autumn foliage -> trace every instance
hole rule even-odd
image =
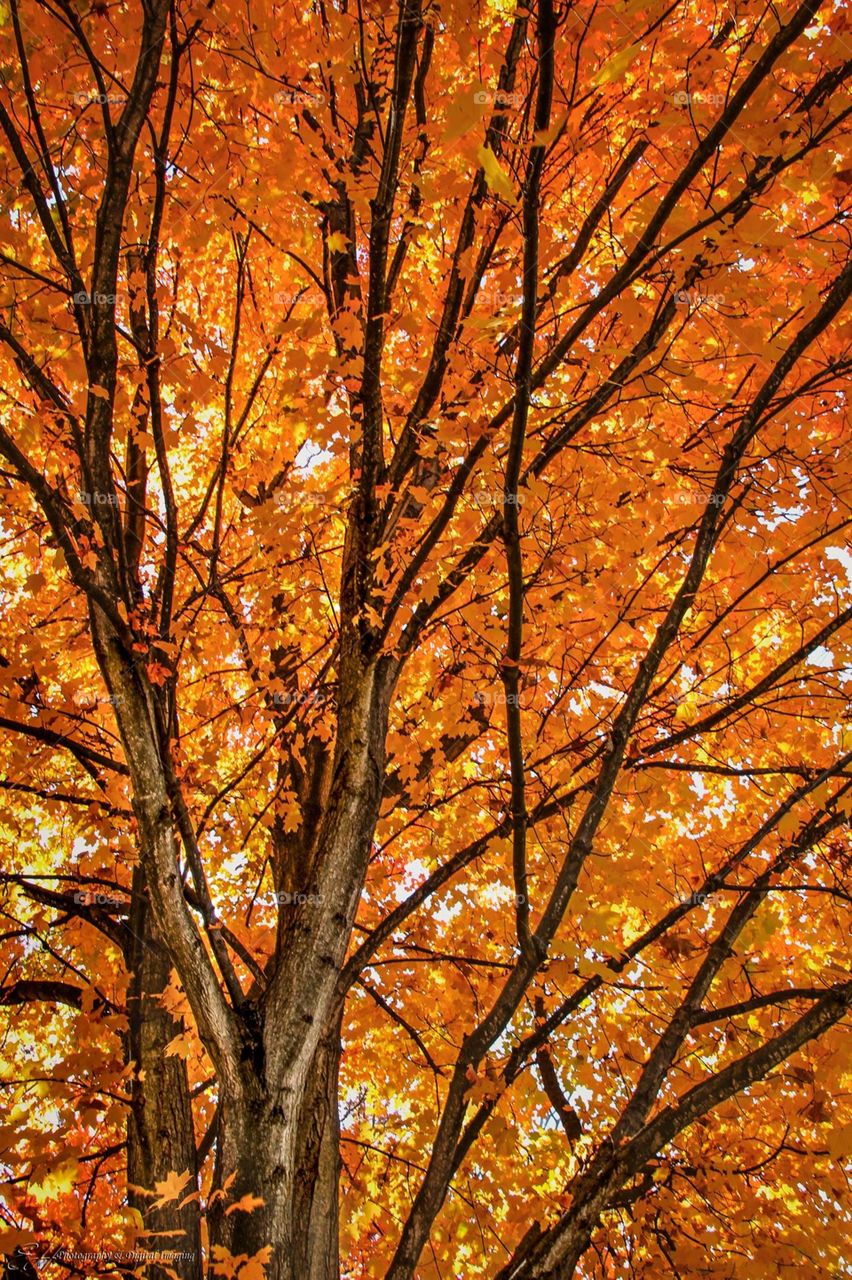
[[[4,0],[0,7],[0,797],[1,1248],[7,1276],[141,1275],[156,1280],[514,1280],[831,1277],[848,1274],[852,1077],[849,1064],[852,729],[849,725],[852,485],[849,442],[852,27],[843,3],[669,3],[478,0]]]

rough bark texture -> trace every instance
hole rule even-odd
[[[234,1173],[231,1196],[254,1195],[265,1200],[253,1213],[226,1215],[219,1206],[211,1219],[211,1241],[242,1255],[270,1246],[269,1280],[335,1280],[338,1274],[337,1187],[339,1172],[337,1096],[341,1008],[337,985],[368,861],[381,793],[384,749],[384,725],[390,681],[372,663],[359,670],[356,682],[341,681],[341,725],[318,840],[311,835],[310,858],[300,857],[306,900],[288,912],[286,945],[267,992],[250,1013],[252,1042],[240,1065],[237,1088],[224,1093],[215,1183],[222,1185]]]
[[[179,1208],[181,1198],[156,1209],[149,1192],[172,1171],[191,1174],[184,1194],[188,1197],[197,1185],[196,1148],[185,1061],[180,1056],[167,1054],[167,1046],[178,1031],[171,1016],[158,999],[170,979],[171,962],[167,951],[156,939],[140,876],[137,872],[134,886],[134,900],[130,923],[132,931],[128,957],[132,972],[128,993],[128,1056],[135,1065],[132,1081],[132,1101],[127,1124],[129,1203],[141,1213],[146,1230],[139,1242],[140,1251],[186,1253],[189,1257],[168,1259],[168,1266],[184,1280],[194,1280],[201,1275],[201,1248],[198,1199]],[[147,1271],[152,1280],[166,1280],[166,1271],[152,1264]]]
[[[337,1280],[339,1273],[338,1234],[339,1129],[337,1087],[340,1050],[339,1018],[319,1047],[306,1082],[295,1125],[288,1124],[289,1114],[273,1094],[255,1095],[250,1103],[224,1109],[220,1128],[215,1183],[222,1186],[233,1173],[232,1193],[261,1197],[265,1203],[249,1213],[226,1214],[223,1201],[218,1201],[210,1212],[210,1240],[236,1254],[253,1255],[270,1246],[273,1252],[267,1267],[268,1280]]]
[[[337,1082],[341,1009],[338,984],[370,854],[382,794],[387,707],[395,673],[391,664],[364,655],[360,637],[350,635],[350,650],[341,666],[339,722],[330,783],[324,793],[319,835],[304,851],[299,876],[306,876],[305,899],[288,912],[287,937],[268,985],[261,995],[246,996],[237,985],[235,1002],[226,1002],[213,967],[213,958],[225,968],[214,927],[207,926],[209,953],[187,907],[178,871],[179,800],[154,707],[108,622],[95,611],[94,623],[104,678],[116,697],[119,724],[132,779],[140,833],[141,875],[149,888],[151,912],[158,935],[168,940],[171,961],[176,965],[218,1077],[220,1108],[214,1189],[228,1192],[215,1200],[210,1216],[210,1244],[251,1256],[269,1247],[268,1280],[332,1280],[337,1275]],[[226,1208],[246,1195],[262,1201],[251,1212]],[[160,1117],[149,1112],[149,1136]]]

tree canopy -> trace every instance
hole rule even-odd
[[[852,30],[844,4],[459,0],[5,0],[0,7],[0,844],[1,1248],[9,1278],[41,1259],[48,1280],[83,1274],[246,1280],[514,1280],[826,1277],[849,1275],[850,975],[852,732],[849,722],[852,482],[848,433]]]

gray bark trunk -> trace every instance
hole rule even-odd
[[[178,1056],[166,1056],[166,1047],[177,1032],[176,1024],[157,999],[167,984],[172,966],[167,950],[157,942],[150,911],[143,893],[141,872],[135,873],[128,962],[132,972],[128,994],[128,1055],[135,1065],[131,1083],[132,1100],[127,1123],[129,1203],[142,1215],[146,1234],[139,1239],[138,1250],[152,1253],[185,1254],[190,1256],[164,1258],[164,1263],[184,1280],[197,1280],[202,1274],[198,1200],[179,1208],[179,1199],[156,1210],[151,1198],[133,1187],[151,1190],[171,1172],[180,1174],[188,1170],[191,1175],[181,1199],[197,1187],[196,1147],[185,1061]],[[148,1264],[146,1274],[153,1280],[166,1280],[167,1272],[155,1264]]]
[[[306,1085],[297,1120],[292,1122],[286,1098],[254,1091],[249,1104],[223,1105],[214,1183],[221,1186],[232,1171],[236,1173],[224,1199],[217,1201],[210,1211],[210,1244],[224,1246],[233,1254],[253,1255],[269,1245],[273,1254],[267,1265],[267,1280],[339,1280],[338,1229],[339,1140],[338,1085],[340,1053],[340,1017],[338,1013],[327,1036],[321,1040]],[[226,1207],[247,1194],[262,1199],[264,1203],[249,1211],[226,1214]]]
[[[178,806],[169,774],[162,715],[157,716],[156,695],[139,678],[106,621],[93,610],[94,630],[102,671],[117,703],[119,727],[130,771],[140,841],[142,870],[153,916],[189,998],[201,1038],[216,1070],[219,1100],[215,1187],[226,1193],[212,1202],[208,1215],[211,1247],[222,1246],[235,1256],[272,1250],[266,1264],[268,1280],[338,1280],[337,1202],[339,1165],[337,1100],[341,1007],[338,985],[370,855],[384,779],[387,707],[395,671],[389,658],[366,658],[352,635],[341,658],[338,725],[333,761],[323,760],[320,779],[305,779],[320,818],[316,839],[306,842],[298,870],[305,901],[289,910],[283,935],[279,933],[278,963],[263,994],[224,993],[230,961],[216,932],[207,927],[210,955],[185,902],[179,879]],[[167,1114],[176,1094],[164,1075],[177,1065],[162,1056],[152,1074],[164,1111],[143,1112],[149,1138],[168,1166],[182,1173],[187,1161],[154,1137],[155,1129],[183,1129],[185,1116]],[[255,1203],[236,1209],[234,1204],[250,1196]]]

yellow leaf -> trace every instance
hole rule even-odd
[[[190,1178],[190,1174],[187,1170],[181,1174],[171,1171],[165,1180],[156,1183],[154,1192],[150,1194],[156,1195],[153,1207],[160,1208],[166,1204],[177,1199]]]
[[[62,1163],[50,1171],[37,1170],[37,1180],[30,1183],[28,1190],[30,1195],[37,1203],[41,1204],[73,1189],[78,1167],[76,1159]]]
[[[253,1196],[248,1192],[232,1205],[225,1212],[225,1217],[237,1211],[251,1212],[256,1208],[262,1206],[265,1202],[263,1198]]]
[[[591,87],[600,87],[613,82],[621,77],[640,51],[640,44],[634,44],[623,49],[600,68],[590,81]]]
[[[334,232],[327,238],[327,245],[330,252],[339,252],[341,253],[346,251],[349,243],[346,237],[340,232]]]
[[[697,701],[694,694],[688,693],[684,697],[675,710],[675,720],[681,723],[688,724],[694,723],[698,717],[698,712]]]
[[[266,1246],[249,1258],[239,1271],[239,1280],[265,1280],[266,1272],[266,1264],[271,1260],[272,1250],[270,1246]]]
[[[828,1138],[827,1146],[830,1154],[834,1159],[839,1160],[852,1156],[852,1121],[840,1127],[833,1129]]]
[[[515,191],[509,178],[501,166],[495,154],[490,146],[480,146],[477,151],[477,158],[483,169],[488,187],[497,194],[501,195],[511,203],[516,203]]]

